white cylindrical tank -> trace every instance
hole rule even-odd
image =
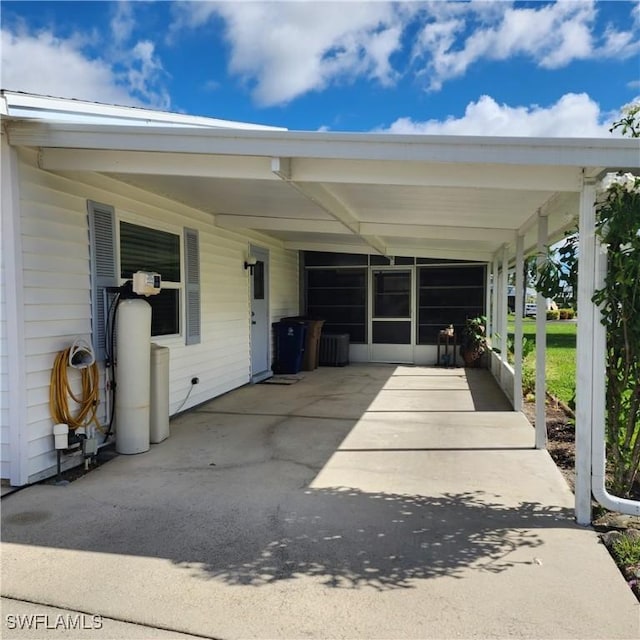
[[[116,421],[116,452],[123,454],[134,454],[147,451],[150,447],[150,358],[151,306],[143,299],[125,299],[118,304],[116,323],[117,372],[116,405],[115,417]]]
[[[150,382],[151,386],[150,405],[150,442],[155,444],[161,442],[169,437],[169,393],[170,349],[151,343],[151,373]]]

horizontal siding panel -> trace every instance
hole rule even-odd
[[[89,338],[89,334],[85,330],[84,334],[82,333],[63,335],[48,336],[37,338],[33,338],[27,341],[26,346],[26,351],[27,357],[34,356],[40,356],[54,354],[54,358],[56,353],[70,346],[76,337],[84,337],[88,342]]]
[[[23,210],[22,232],[25,237],[41,237],[81,243],[88,242],[88,237],[82,226],[84,214],[77,210],[71,210],[40,203],[23,201],[21,206]]]
[[[29,322],[25,323],[25,335],[27,339],[48,337],[55,336],[59,337],[66,336],[67,340],[71,337],[83,334],[85,335],[90,333],[90,320],[81,318],[69,321]]]
[[[62,240],[46,237],[23,237],[23,250],[25,257],[31,254],[39,256],[46,260],[54,260],[57,258],[62,258],[66,260],[72,259],[82,262],[89,260],[89,250],[88,243],[84,245],[67,239]],[[38,268],[29,264],[25,262],[25,267],[30,268]],[[78,271],[84,273],[83,268]]]
[[[53,271],[39,271],[30,270],[24,271],[23,278],[25,287],[47,288],[63,290],[70,289],[83,289],[90,292],[90,276],[88,272],[82,275],[69,273],[62,278],[59,274]]]
[[[82,319],[91,320],[91,311],[89,305],[57,304],[30,304],[25,306],[25,318],[27,322],[40,322],[38,321],[48,322],[58,320],[75,320]]]
[[[61,289],[57,288],[55,289],[39,287],[30,287],[25,289],[24,294],[24,299],[25,305],[47,305],[51,304],[58,305],[86,305],[90,300],[90,288]]]
[[[47,207],[54,206],[57,210],[55,220],[67,222],[77,219],[82,215],[85,199],[76,195],[68,193],[61,189],[47,187],[47,182],[56,187],[60,186],[60,180],[51,180],[53,174],[45,172],[38,172],[24,177],[20,184],[20,195],[24,217],[29,218],[32,211],[34,217],[42,216],[41,212]],[[34,181],[43,180],[39,185]]]
[[[25,271],[41,271],[57,273],[60,280],[67,276],[63,274],[70,274],[83,275],[88,272],[89,264],[89,259],[88,255],[80,257],[47,256],[38,254],[24,253],[23,258],[24,267]]]

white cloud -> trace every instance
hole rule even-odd
[[[435,13],[436,22],[430,21],[425,25],[414,47],[414,58],[424,57],[430,88],[436,90],[440,89],[444,81],[464,74],[471,65],[481,59],[504,60],[520,55],[528,56],[542,67],[555,68],[563,66],[576,59],[589,57],[592,50],[591,30],[595,12],[592,2],[560,2],[535,8],[517,8],[505,3],[495,3],[500,13],[476,15],[477,8],[483,9],[480,4],[473,3],[466,5],[467,11],[463,14],[457,12],[454,18],[445,23],[445,35],[434,39],[434,33],[441,29],[442,14]]]
[[[611,115],[602,113],[598,104],[587,95],[570,93],[563,96],[553,105],[546,107],[536,105],[513,107],[504,104],[500,105],[491,97],[486,95],[467,105],[464,116],[458,118],[451,116],[444,120],[417,121],[407,117],[396,120],[386,131],[392,133],[446,135],[533,136],[548,137],[608,137]]]
[[[199,28],[221,20],[229,50],[228,70],[249,87],[255,100],[262,105],[283,104],[309,92],[322,90],[333,84],[365,78],[390,87],[405,73],[416,73],[431,90],[439,90],[446,81],[464,75],[472,65],[482,60],[504,61],[522,56],[541,68],[557,69],[577,60],[611,58],[627,58],[640,50],[640,5],[632,5],[625,31],[608,24],[604,29],[597,22],[598,7],[594,0],[564,1],[526,6],[506,1],[434,2],[325,2],[299,0],[294,2],[181,2],[174,6],[174,22],[168,38],[175,43],[181,30]],[[405,69],[397,67],[394,55],[410,48],[411,58]]]
[[[2,55],[1,64],[3,88],[59,97],[70,97],[87,100],[130,105],[139,103],[119,81],[111,66],[102,59],[90,59],[83,54],[77,40],[73,38],[67,39],[56,38],[50,31],[44,31],[31,35],[24,33],[15,33],[2,29],[0,36]]]
[[[125,25],[121,19],[125,12],[111,26],[113,30],[111,44],[100,48],[101,56],[92,55],[90,47],[96,45],[95,41],[80,34],[74,34],[65,38],[57,37],[51,29],[30,33],[24,25],[13,30],[3,28],[0,33],[2,82],[3,88],[39,94],[117,104],[168,108],[170,104],[169,96],[163,85],[165,74],[151,42],[141,41],[128,48],[124,40],[131,35],[130,27]]]
[[[116,3],[115,11],[110,24],[113,40],[115,44],[120,44],[128,40],[131,36],[135,26],[135,22],[132,4],[126,0],[122,0]]]
[[[439,90],[446,81],[464,74],[471,65],[483,59],[501,61],[523,55],[540,67],[550,69],[563,67],[576,60],[612,57],[625,58],[635,54],[640,48],[637,28],[621,32],[610,24],[600,37],[595,32],[596,6],[593,0],[576,2],[560,2],[533,7],[521,7],[504,2],[488,3],[467,3],[452,6],[444,3],[429,7],[427,21],[414,44],[414,60],[424,60],[423,75],[427,76],[430,90]]]
[[[362,75],[388,86],[393,83],[397,75],[390,62],[391,55],[401,47],[403,31],[409,16],[417,11],[417,5],[395,5],[389,2],[351,3],[288,2],[256,3],[195,3],[181,4],[176,22],[178,26],[198,27],[215,16],[223,18],[225,25],[225,37],[230,46],[229,70],[243,79],[251,88],[255,100],[262,105],[285,103],[308,92],[322,89],[335,82],[350,81]]]

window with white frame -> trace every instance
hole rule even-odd
[[[97,359],[102,362],[106,356],[105,344],[107,329],[107,319],[114,289],[120,286],[138,270],[159,272],[162,278],[162,289],[160,294],[147,298],[152,308],[152,336],[184,335],[185,345],[196,345],[201,343],[200,246],[198,229],[183,227],[182,236],[172,227],[162,230],[135,223],[136,219],[128,218],[117,220],[114,206],[89,200],[87,206],[89,228],[92,306],[92,339]]]

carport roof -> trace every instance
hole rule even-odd
[[[548,216],[551,242],[576,222],[582,185],[610,171],[637,169],[640,165],[640,141],[629,139],[558,139],[337,133],[155,125],[145,126],[48,121],[45,114],[38,120],[6,117],[7,138],[12,145],[39,148],[42,169],[65,172],[98,172],[211,214],[221,228],[257,230],[281,240],[288,249],[376,253],[454,259],[489,261],[506,244],[513,254],[517,235],[524,235],[527,250],[535,246],[537,217]]]

